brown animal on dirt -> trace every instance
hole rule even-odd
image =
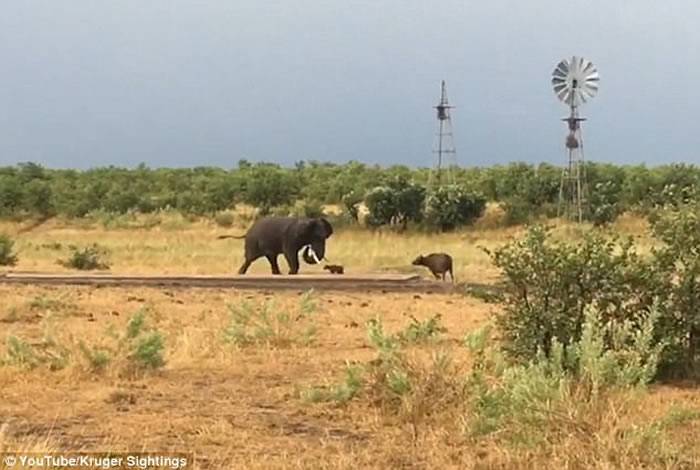
[[[325,265],[323,269],[326,270],[330,271],[331,274],[344,274],[344,267],[340,265]]]
[[[419,266],[424,266],[428,268],[437,280],[438,279],[446,280],[446,273],[449,273],[453,284],[455,281],[453,273],[453,263],[450,255],[443,253],[433,253],[426,256],[419,255],[412,263],[412,265]]]

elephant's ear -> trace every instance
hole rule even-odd
[[[303,219],[298,221],[295,228],[297,240],[310,240],[312,237],[316,228],[316,224],[314,219]]]
[[[330,223],[324,218],[320,218],[316,220],[321,229],[324,234],[324,238],[329,238],[333,233],[333,229]]]

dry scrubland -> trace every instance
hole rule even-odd
[[[0,450],[187,450],[197,452],[200,468],[698,468],[700,453],[695,445],[700,437],[700,394],[693,385],[656,385],[647,393],[614,395],[594,407],[554,410],[547,426],[553,431],[537,444],[503,445],[498,435],[477,440],[466,431],[471,409],[462,386],[474,360],[463,343],[465,334],[489,323],[498,306],[464,295],[246,291],[129,289],[82,287],[0,287],[0,391]],[[68,255],[68,246],[98,242],[109,249],[113,273],[231,273],[241,260],[241,241],[216,241],[218,233],[241,233],[240,228],[223,229],[207,222],[169,221],[150,228],[105,229],[98,225],[82,227],[50,222],[21,233],[25,225],[0,224],[0,231],[16,235],[20,261],[15,270],[64,271],[55,261]],[[478,246],[493,248],[520,234],[522,229],[495,229],[485,223],[470,231],[438,236],[340,231],[329,241],[328,254],[333,262],[346,265],[347,272],[410,271],[409,262],[417,253],[442,250],[455,256],[458,280],[474,283],[494,282],[498,275]],[[387,395],[387,384],[371,374],[353,397],[352,368],[361,365],[370,370],[382,356],[369,339],[367,323],[378,318],[386,331],[407,333],[413,317],[422,325],[405,336],[401,346],[414,388],[400,399]],[[130,319],[138,312],[144,313],[143,336],[155,330],[164,340],[164,366],[139,367],[129,344]],[[239,319],[269,304],[270,323],[244,326]],[[643,223],[624,217],[613,230],[643,237]],[[557,228],[558,237],[577,237],[575,227]],[[261,259],[252,272],[268,272],[268,265]],[[426,327],[436,314],[442,315],[434,329]],[[538,436],[543,431],[534,427],[525,431]],[[101,360],[100,351],[109,351],[109,361]],[[320,270],[304,266],[304,272]]]

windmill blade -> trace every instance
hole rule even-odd
[[[582,57],[573,56],[571,59],[565,59],[559,62],[553,71],[551,80],[553,89],[558,99],[570,106],[578,106],[593,98],[598,93],[600,77],[594,64],[590,61]]]

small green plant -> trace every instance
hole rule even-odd
[[[157,330],[146,330],[147,309],[139,309],[128,321],[125,332],[119,340],[117,351],[120,355],[125,353],[125,357],[129,365],[129,369],[138,371],[159,369],[165,365],[165,360],[163,355],[165,350],[165,340],[163,335]]]
[[[381,355],[390,356],[397,352],[399,347],[399,340],[393,335],[385,333],[382,321],[377,318],[371,319],[367,322],[367,334],[370,344],[378,350]]]
[[[315,320],[316,304],[313,298],[313,294],[310,290],[302,296],[299,306],[295,311],[289,311],[281,308],[271,301],[255,305],[248,302],[229,306],[230,315],[228,324],[223,332],[223,341],[237,346],[264,345],[275,347],[289,347],[296,344],[305,346],[313,343],[317,330]]]
[[[93,348],[86,346],[82,340],[79,344],[79,348],[83,356],[87,361],[89,369],[93,372],[104,372],[111,361],[110,353],[105,349]]]
[[[0,266],[13,266],[17,264],[18,259],[14,251],[14,241],[8,236],[0,233]]]
[[[42,294],[34,297],[29,301],[28,306],[30,310],[35,311],[48,312],[46,311],[57,312],[77,309],[76,305],[59,298],[53,298]]]
[[[137,364],[140,368],[147,369],[159,369],[165,365],[163,354],[165,347],[165,343],[163,335],[157,331],[153,331],[137,339],[132,354],[128,357]]]
[[[312,387],[303,391],[301,395],[305,401],[314,403],[321,402],[334,402],[340,404],[346,403],[354,398],[361,391],[364,381],[363,377],[364,371],[364,367],[357,365],[346,363],[343,380],[340,383],[324,387]]]
[[[411,322],[403,331],[398,334],[398,338],[402,341],[408,343],[413,343],[434,342],[439,340],[441,335],[447,332],[447,329],[440,323],[441,315],[437,314],[423,321],[420,321],[413,316],[411,316]]]
[[[125,338],[128,340],[132,340],[139,336],[143,330],[145,324],[146,318],[146,312],[144,309],[140,309],[131,317],[127,323],[125,334]]]
[[[106,332],[106,340],[103,344],[96,346],[89,346],[80,341],[79,346],[82,356],[85,360],[87,370],[96,373],[104,372],[111,364],[123,365],[123,372],[130,373],[156,370],[163,367],[166,363],[164,355],[166,347],[164,335],[159,330],[147,328],[147,310],[143,308],[133,314],[129,319],[123,332],[117,330],[113,327],[108,328]]]
[[[7,345],[6,355],[2,362],[5,365],[10,365],[23,368],[31,369],[39,365],[40,362],[34,349],[31,345],[19,338],[11,335],[7,337],[6,343]]]
[[[221,227],[228,228],[234,225],[235,218],[232,212],[221,212],[216,214],[215,219],[216,224]]]
[[[79,248],[71,248],[71,256],[66,260],[59,260],[57,263],[65,267],[80,270],[104,270],[109,269],[110,265],[103,259],[107,254],[107,250],[96,244],[81,249]]]
[[[395,334],[385,332],[381,320],[377,318],[367,321],[367,331],[369,342],[383,354],[390,354],[397,350],[401,344],[416,344],[439,341],[441,335],[447,332],[447,329],[440,323],[441,315],[437,314],[423,321],[421,321],[411,315],[411,322],[401,331]]]
[[[0,365],[12,366],[24,369],[33,369],[40,366],[44,366],[53,371],[65,368],[68,363],[70,354],[67,349],[58,344],[49,337],[45,338],[44,341],[36,345],[32,345],[21,339],[15,336],[9,335],[6,341],[6,354],[0,360]]]

